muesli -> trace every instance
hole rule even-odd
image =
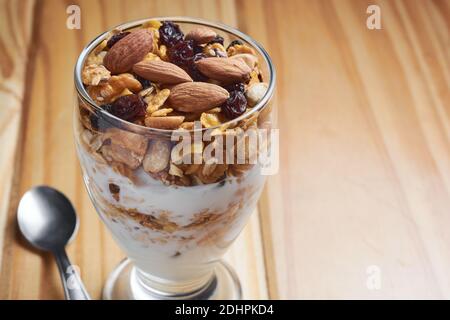
[[[184,267],[214,260],[237,236],[255,205],[264,184],[258,165],[250,161],[252,147],[246,132],[259,127],[270,128],[270,108],[259,113],[253,109],[269,89],[263,78],[256,52],[251,47],[239,40],[230,41],[226,47],[224,37],[210,28],[196,27],[184,34],[179,25],[169,21],[152,20],[133,30],[115,30],[91,52],[85,62],[81,77],[86,90],[92,100],[104,112],[89,107],[80,100],[78,150],[89,189],[95,205],[114,234],[130,256],[143,268],[161,277],[187,279],[192,276],[192,269]],[[153,134],[139,134],[111,120],[108,114],[139,126],[156,129]],[[203,133],[208,130],[209,139],[191,140],[186,148],[185,142],[173,140],[170,132],[178,132],[193,137],[196,130]],[[168,269],[171,259],[183,259],[183,263]],[[205,157],[205,150],[213,148],[209,158]],[[242,148],[244,152],[240,159],[236,150]],[[230,150],[234,151],[231,157],[226,156]],[[242,116],[242,121],[233,120]],[[225,156],[219,157],[220,150]]]

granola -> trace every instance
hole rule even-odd
[[[103,36],[96,47],[88,54],[79,77],[84,85],[85,92],[79,95],[79,121],[75,123],[77,148],[85,182],[96,209],[125,252],[142,271],[170,283],[191,283],[193,279],[208,278],[215,263],[238,235],[255,207],[264,186],[265,178],[261,173],[263,165],[253,161],[255,156],[268,154],[261,146],[270,145],[270,141],[254,144],[255,129],[270,129],[272,124],[271,105],[260,103],[267,94],[268,86],[263,80],[262,71],[269,70],[258,52],[231,33],[191,23],[180,25],[170,21],[149,20],[141,25],[126,30],[116,29]]]
[[[91,98],[104,110],[135,124],[157,129],[174,130],[194,130],[197,120],[204,129],[222,128],[218,131],[222,133],[227,129],[237,126],[247,130],[258,126],[258,114],[231,125],[226,124],[235,118],[250,111],[260,101],[267,91],[267,84],[263,82],[255,50],[239,40],[232,41],[226,50],[222,38],[213,30],[203,27],[191,30],[183,40],[181,29],[176,24],[150,20],[136,30],[126,31],[115,29],[89,55],[82,73],[82,79]],[[99,114],[94,112],[82,120],[86,130],[95,130],[97,135],[105,135],[103,139],[111,142],[93,151],[110,163],[120,163],[133,170],[142,165],[146,172],[164,171],[165,175],[157,176],[162,181],[177,184],[186,173],[175,169],[167,164],[176,159],[166,159],[164,167],[157,162],[154,169],[150,163],[153,159],[149,152],[136,154],[121,142],[116,142],[110,131],[98,129]],[[225,163],[210,174],[204,174],[212,170],[189,170],[189,184],[212,183],[244,171],[244,166],[238,170]],[[143,98],[144,107],[133,105],[133,100],[142,104],[142,100],[131,98],[137,94]],[[175,83],[185,82],[184,87],[167,85],[167,82]],[[174,28],[175,34],[166,33],[168,26]],[[156,65],[151,61],[162,61]],[[108,64],[104,63],[106,53]],[[202,165],[209,167],[203,160]],[[116,103],[118,98],[123,99]]]

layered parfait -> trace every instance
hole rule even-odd
[[[84,89],[90,100],[80,98],[75,131],[78,151],[87,188],[96,208],[119,244],[141,270],[155,277],[169,281],[181,282],[209,276],[211,268],[242,229],[250,213],[254,210],[265,181],[259,164],[250,161],[253,149],[258,154],[263,149],[253,147],[246,132],[260,128],[271,128],[271,111],[269,107],[257,108],[258,103],[266,94],[268,86],[264,81],[257,52],[247,44],[204,26],[190,26],[188,30],[173,22],[150,20],[136,28],[127,30],[114,30],[93,49],[84,61],[81,76]],[[239,156],[238,149],[245,150]],[[209,149],[209,157],[204,156]]]

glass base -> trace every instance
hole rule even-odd
[[[103,299],[106,300],[202,300],[237,300],[242,299],[242,291],[238,277],[233,270],[227,263],[220,261],[214,269],[214,274],[210,281],[203,287],[193,292],[178,294],[169,294],[143,286],[137,277],[137,271],[134,265],[129,259],[125,259],[117,266],[109,276],[103,290]]]

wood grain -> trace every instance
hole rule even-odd
[[[34,39],[35,65],[34,72],[27,76],[31,77],[30,94],[30,103],[26,106],[22,159],[17,194],[21,195],[30,187],[39,184],[49,184],[63,191],[73,202],[80,217],[80,228],[75,242],[69,246],[68,253],[73,263],[79,266],[88,291],[95,298],[99,298],[103,283],[110,272],[123,256],[96,214],[84,188],[72,138],[72,111],[74,94],[72,73],[74,64],[82,48],[96,35],[106,29],[125,21],[152,16],[175,15],[199,15],[212,20],[220,20],[231,25],[236,25],[234,2],[189,1],[189,5],[184,1],[173,1],[169,4],[165,1],[134,1],[133,5],[125,6],[123,1],[82,1],[78,2],[82,12],[82,30],[70,30],[65,27],[67,16],[65,12],[67,3],[59,1],[45,1],[40,4],[40,12],[36,18],[39,29]],[[6,224],[4,258],[0,278],[0,298],[19,299],[59,299],[63,297],[56,268],[51,257],[38,255],[27,247],[17,234],[15,222],[15,211],[11,210]],[[267,298],[267,292],[259,228],[258,214],[254,214],[252,220],[227,257],[235,268],[242,281],[245,298]],[[242,252],[248,252],[246,258],[242,259]]]
[[[271,54],[278,72],[276,101],[281,136],[280,173],[270,179],[259,205],[259,210],[227,256],[240,275],[246,298],[450,298],[450,53],[450,2],[445,0],[424,1],[416,0],[371,1],[361,0],[333,0],[139,1],[75,1],[82,9],[82,30],[65,29],[67,2],[52,0],[40,1],[33,11],[30,1],[4,1],[0,2],[1,30],[20,29],[19,33],[3,32],[0,36],[1,81],[0,86],[0,142],[3,146],[0,161],[0,177],[6,181],[0,188],[0,238],[3,244],[0,280],[0,298],[58,299],[63,297],[53,259],[33,253],[16,234],[15,209],[18,197],[32,185],[46,183],[61,189],[73,200],[81,219],[80,233],[69,249],[69,255],[80,268],[89,291],[98,299],[103,282],[122,255],[97,217],[84,189],[73,147],[71,124],[73,98],[72,69],[81,48],[94,36],[107,28],[124,21],[151,16],[176,15],[198,16],[234,25],[262,43]],[[367,8],[371,3],[381,7],[382,30],[366,29]],[[381,288],[373,290],[367,286],[371,265],[380,270]],[[28,51],[32,16],[34,20],[33,50]],[[24,76],[26,63],[31,66]]]
[[[449,27],[449,3],[445,1],[375,1],[381,7],[382,30],[369,30],[365,27],[366,9],[374,1],[241,1],[239,20],[249,20],[242,29],[257,38],[267,36],[266,44],[276,64],[279,77],[277,97],[281,132],[281,173],[271,180],[261,203],[263,234],[266,251],[270,296],[281,298],[450,298],[450,239],[447,231],[450,221],[450,174]],[[367,267],[376,265],[381,272],[381,289],[369,291]]]
[[[30,37],[31,39],[34,8],[34,1],[16,3],[12,1],[0,0],[0,7],[1,16],[0,23],[0,30],[2,30],[0,37],[0,99],[1,103],[0,110],[0,145],[2,149],[0,160],[0,202],[0,235],[3,235],[5,231],[7,212],[10,208],[10,200],[16,196],[11,191],[15,183],[14,176],[14,167],[17,161],[17,149],[20,144],[19,140],[21,135],[20,130],[22,118],[23,103],[25,102],[26,69],[29,61]],[[0,236],[0,248],[3,248],[3,236]],[[3,252],[0,249],[0,266]]]

